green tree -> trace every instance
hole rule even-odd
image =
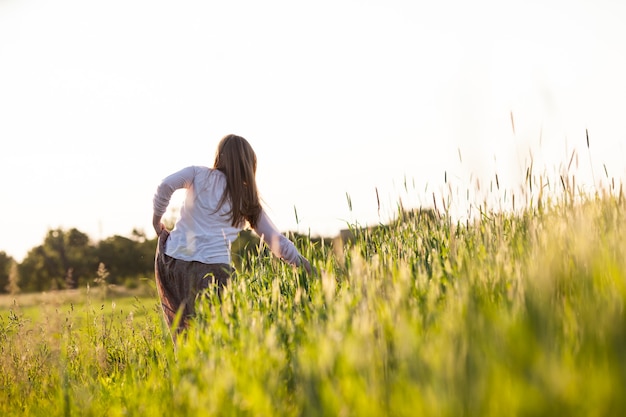
[[[3,251],[0,251],[0,293],[4,293],[8,292],[8,287],[10,280],[9,281],[11,266],[14,262],[13,258],[8,255]]]
[[[135,229],[133,230],[131,238],[117,235],[113,236],[101,241],[97,246],[96,253],[98,260],[106,265],[109,275],[108,280],[109,284],[127,284],[132,280],[151,275],[154,267],[154,256],[156,245],[156,239],[147,239],[144,233]]]
[[[32,249],[18,268],[18,272],[21,279],[21,290],[26,291],[41,291],[76,287],[87,282],[97,268],[94,249],[87,235],[74,228],[68,231],[57,229],[48,231],[43,244]]]

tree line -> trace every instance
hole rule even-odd
[[[68,230],[60,229],[49,230],[42,244],[31,249],[20,264],[4,252],[0,250],[0,293],[36,292],[84,287],[93,284],[101,284],[105,276],[107,284],[120,285],[131,288],[138,286],[144,278],[150,280],[154,278],[154,258],[157,242],[156,238],[148,239],[143,231],[133,230],[130,237],[115,235],[95,243],[91,241],[88,235],[72,227]],[[314,237],[291,233],[291,238],[295,241],[304,240],[310,244],[332,247],[335,253],[341,255],[346,244],[352,244],[358,235],[383,230],[396,223],[411,221],[417,221],[425,227],[438,221],[439,215],[435,209],[425,209],[405,210],[401,207],[398,217],[388,225],[380,225],[362,230],[358,227],[342,230],[336,238]],[[250,256],[264,255],[262,251],[268,252],[267,248],[260,245],[260,239],[251,230],[243,230],[232,244],[231,253],[235,268],[241,271]],[[167,220],[166,225],[171,229],[174,224],[174,220]]]
[[[106,273],[106,285],[118,285],[132,288],[138,286],[142,279],[154,279],[154,258],[157,241],[156,237],[148,240],[144,232],[134,229],[129,237],[115,235],[95,243],[84,233],[75,228],[67,230],[61,229],[49,230],[45,236],[43,243],[31,249],[20,263],[0,250],[0,293],[36,292],[77,288],[102,282]],[[232,244],[233,260],[236,267],[240,267],[242,261],[250,252],[259,253],[259,238],[250,231],[241,231],[239,238]]]
[[[156,245],[156,238],[148,239],[144,233],[133,229],[131,237],[127,237],[116,235],[95,243],[91,241],[88,235],[75,228],[67,230],[61,229],[49,230],[45,236],[42,244],[31,249],[20,264],[4,252],[0,252],[0,293],[35,292],[63,289],[71,289],[92,284],[97,277],[99,267],[105,267],[108,273],[107,284],[134,286],[138,284],[141,278],[149,276],[153,268],[154,253]]]
[[[31,249],[20,264],[4,252],[0,250],[0,293],[37,292],[64,289],[72,289],[94,284],[118,285],[133,288],[139,285],[145,279],[152,280],[154,276],[154,258],[157,241],[156,237],[149,240],[143,231],[134,229],[129,237],[116,235],[94,243],[87,234],[73,228],[68,230],[60,229],[49,230],[46,235],[42,244]],[[408,222],[417,222],[426,227],[439,221],[440,215],[436,210],[423,208],[407,210],[400,206],[397,218],[385,225],[381,224],[363,229],[355,226],[343,230],[334,238],[308,236],[289,232],[294,242],[304,241],[315,246],[332,248],[335,254],[342,258],[345,245],[352,245],[357,237],[385,230],[394,224]],[[250,230],[242,230],[232,245],[231,252],[233,263],[237,270],[243,269],[250,256],[269,255],[269,249],[261,245],[259,237]],[[174,226],[174,217],[165,220],[169,230]]]

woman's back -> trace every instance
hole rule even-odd
[[[217,170],[205,167],[195,166],[190,166],[164,179],[161,186],[157,190],[157,196],[168,200],[175,189],[186,188],[186,197],[178,220],[167,241],[166,254],[172,257],[188,261],[197,261],[205,263],[230,263],[230,244],[237,236],[242,227],[233,227],[230,214],[231,208],[230,200],[226,199],[221,206],[219,204],[226,189],[226,179],[224,174]]]

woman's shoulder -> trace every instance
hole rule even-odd
[[[203,206],[211,208],[214,210],[216,209],[216,202],[220,201],[227,187],[227,183],[225,175],[220,171],[216,169],[204,167],[196,167],[196,173],[194,181],[194,185],[197,192],[197,197],[203,202]]]
[[[193,168],[195,172],[195,176],[196,180],[206,184],[219,185],[225,184],[226,180],[225,174],[216,169],[204,166],[194,165]]]
[[[191,165],[187,168],[192,169],[197,173],[207,172],[212,171],[212,169],[206,166],[198,165]]]
[[[203,172],[210,173],[217,172],[221,173],[221,171],[217,170],[217,169],[202,165],[190,165],[189,168],[191,168],[197,171],[198,172]]]
[[[214,168],[206,167],[208,166],[196,165],[191,165],[186,168],[193,170],[195,175],[197,176],[214,177],[224,177],[224,174],[220,171]]]
[[[198,175],[207,174],[211,171],[213,171],[212,169],[205,166],[195,165],[188,165],[178,171],[177,174],[181,174],[187,177],[197,177]]]

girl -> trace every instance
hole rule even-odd
[[[176,333],[187,327],[189,318],[193,316],[196,297],[200,292],[217,283],[218,293],[227,283],[232,273],[230,246],[247,222],[269,247],[273,254],[294,266],[303,267],[308,274],[312,271],[309,261],[300,254],[292,242],[279,232],[261,207],[255,179],[257,161],[253,149],[244,138],[231,134],[222,138],[217,147],[213,168],[197,166],[189,166],[165,178],[158,187],[153,199],[153,225],[158,237],[158,243],[155,261],[155,274],[158,291],[166,321],[171,329],[180,310],[181,314]],[[174,190],[186,188],[186,196],[179,218],[171,232],[165,228],[162,219]]]

